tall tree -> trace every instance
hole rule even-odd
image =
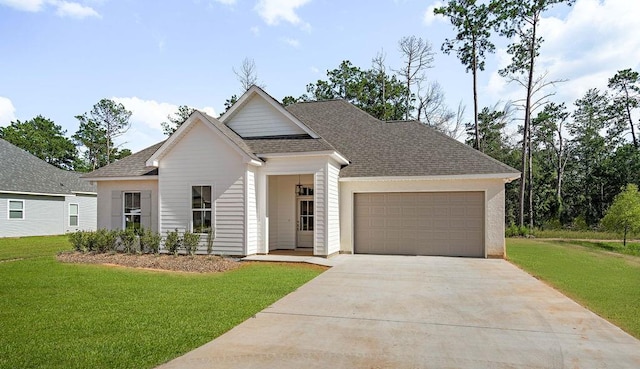
[[[640,98],[640,74],[630,69],[625,69],[617,72],[615,76],[609,79],[608,83],[608,87],[615,91],[616,95],[613,102],[617,111],[622,112],[623,119],[630,129],[633,144],[636,149],[640,146],[636,137],[635,129],[632,117],[632,110],[638,107]]]
[[[258,81],[257,70],[256,65],[254,59],[247,58],[246,56],[243,60],[239,69],[232,68],[233,73],[235,74],[242,87],[242,91],[243,93],[248,90],[251,86],[256,85],[264,89],[264,85],[260,85]]]
[[[109,99],[102,99],[95,104],[89,113],[85,113],[75,117],[80,121],[79,129],[73,137],[78,144],[85,147],[84,156],[88,163],[88,168],[93,170],[116,161],[122,154],[119,155],[119,149],[114,145],[114,140],[127,132],[131,124],[129,120],[132,113],[125,108],[123,104],[114,101]]]
[[[475,139],[472,145],[478,150],[480,146],[480,141],[478,125],[478,108],[477,77],[478,71],[483,71],[485,66],[485,53],[494,53],[495,47],[490,39],[493,23],[489,6],[485,4],[477,4],[475,0],[450,0],[447,5],[434,9],[434,13],[447,16],[457,32],[456,37],[452,39],[446,39],[441,48],[447,55],[455,51],[458,58],[465,67],[467,72],[471,71],[473,80],[474,120],[474,131]]]
[[[22,122],[18,120],[11,122],[9,126],[5,127],[0,127],[0,138],[1,138],[17,146],[52,165],[67,170],[73,170],[76,162],[78,158],[76,146],[69,138],[65,137],[66,131],[63,130],[61,126],[57,125],[51,120],[39,115],[30,120]]]
[[[175,113],[167,115],[167,121],[161,123],[162,128],[165,135],[169,136],[179,128],[189,117],[196,109],[185,105],[181,105]]]
[[[533,101],[535,70],[540,48],[543,40],[539,35],[539,28],[542,14],[554,5],[562,3],[572,5],[576,0],[492,0],[489,5],[496,15],[496,28],[500,34],[514,41],[508,46],[507,51],[512,57],[511,64],[500,71],[501,76],[516,75],[523,75],[526,87],[525,108],[521,160],[520,203],[519,225],[524,225],[525,196],[527,174],[531,168],[527,169],[528,157],[531,144],[531,118]],[[530,219],[531,226],[534,219]]]
[[[412,35],[410,36],[402,37],[398,43],[398,47],[403,61],[403,66],[395,71],[401,78],[404,82],[407,94],[405,97],[405,119],[410,120],[412,92],[412,87],[426,78],[425,71],[432,67],[435,53],[432,50],[431,44],[426,40]]]

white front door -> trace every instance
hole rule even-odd
[[[314,212],[314,205],[313,196],[307,197],[298,197],[297,202],[297,227],[296,238],[297,242],[296,247],[301,248],[313,248]]]

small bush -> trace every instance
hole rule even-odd
[[[94,247],[96,252],[101,253],[105,253],[109,251],[116,252],[118,244],[117,242],[118,238],[118,231],[114,231],[105,229],[100,229],[93,233],[93,241]]]
[[[159,246],[162,238],[160,234],[144,228],[140,230],[140,248],[143,253],[149,252],[155,254],[159,253]]]
[[[82,252],[87,251],[87,243],[90,232],[82,231],[77,231],[69,234],[68,237],[70,242],[73,246],[75,251]]]
[[[137,237],[135,229],[130,227],[125,229],[118,232],[118,236],[122,249],[126,253],[131,253],[135,251],[135,247],[137,239]]]
[[[200,234],[190,232],[190,231],[186,230],[183,235],[183,245],[186,252],[190,255],[195,255],[197,249],[200,242]]]
[[[165,240],[164,246],[166,250],[174,255],[178,255],[180,249],[182,244],[182,240],[179,233],[177,229],[173,231],[168,231]]]
[[[213,242],[215,238],[215,228],[212,227],[207,230],[207,237],[206,241],[207,247],[207,254],[212,254],[213,250]]]
[[[519,226],[512,224],[510,226],[505,229],[505,237],[529,237],[531,233],[529,229],[525,226]]]

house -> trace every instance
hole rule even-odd
[[[80,173],[66,171],[53,166],[0,138],[0,237],[13,237],[62,234],[79,230],[95,230],[97,222],[96,217],[96,209],[97,199],[96,186],[80,179]]]
[[[416,121],[382,122],[343,100],[300,103],[284,107],[261,89],[253,86],[219,120],[196,110],[168,140],[88,174],[85,178],[98,184],[98,227],[113,229],[140,225],[164,233],[177,229],[203,233],[214,228],[214,253],[233,255],[266,254],[274,250],[309,249],[315,255],[327,257],[337,253],[355,253],[503,257],[505,252],[504,231],[505,183],[520,177],[518,171]],[[204,235],[201,250],[206,249]]]

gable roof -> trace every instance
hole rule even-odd
[[[66,195],[78,192],[95,193],[96,187],[80,179],[81,174],[76,172],[68,171],[58,168],[44,161],[24,150],[0,138],[0,184],[0,192],[25,193],[56,195]]]
[[[183,124],[165,141],[152,153],[145,163],[146,166],[157,166],[157,161],[169,151],[190,129],[196,122],[200,121],[217,133],[235,149],[250,161],[259,163],[261,161],[251,150],[241,137],[237,135],[234,131],[218,120],[196,109]]]
[[[298,120],[298,118],[293,115],[286,109],[282,106],[283,105],[258,86],[253,85],[240,97],[236,103],[218,119],[227,126],[232,121],[233,117],[247,105],[254,96],[260,96],[263,100],[294,125],[313,138],[319,138],[318,134],[309,127]]]
[[[300,103],[288,106],[288,110],[315,131],[349,159],[351,163],[340,171],[340,177],[391,177],[424,176],[479,175],[508,174],[515,176],[518,171],[484,154],[417,121],[383,122],[343,100],[331,100],[327,101]]]
[[[158,173],[158,168],[153,166],[147,166],[146,163],[149,158],[160,148],[165,141],[163,141],[158,143],[108,165],[104,166],[82,176],[82,178],[112,178],[133,177],[156,176]]]

